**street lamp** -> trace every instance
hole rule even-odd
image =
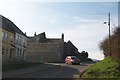
[[[111,56],[111,48],[110,35],[110,12],[108,15],[108,22],[105,22],[103,23],[106,24],[108,23],[109,29],[109,38],[108,42],[109,52],[109,56]]]

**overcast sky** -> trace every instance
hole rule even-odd
[[[20,2],[16,2],[14,1],[10,2],[4,1],[0,2],[0,14],[6,17],[15,23],[22,31],[27,33],[28,36],[33,36],[35,32],[38,34],[44,32],[46,32],[46,37],[49,38],[61,38],[62,33],[64,33],[66,43],[69,39],[79,50],[79,52],[83,51],[83,50],[88,52],[90,58],[98,59],[100,60],[104,58],[102,51],[99,50],[99,45],[102,40],[108,35],[108,27],[107,23],[105,26],[103,23],[104,21],[108,21],[108,14],[110,11],[111,15],[111,31],[115,29],[114,28],[113,24],[116,25],[118,24],[118,3],[116,2],[38,2],[38,0],[32,1],[26,1],[26,2],[23,0]]]

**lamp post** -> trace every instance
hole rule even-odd
[[[104,24],[108,23],[109,29],[109,38],[108,42],[109,52],[109,56],[111,56],[111,46],[110,33],[110,12],[108,15],[108,22],[104,22]]]

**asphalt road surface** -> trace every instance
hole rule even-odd
[[[71,65],[63,63],[49,63],[46,65],[50,66],[48,65],[56,65],[54,67],[50,67],[49,69],[49,67],[41,70],[36,70],[31,72],[18,75],[12,77],[17,78],[79,78],[81,73],[82,72],[87,69],[90,65],[93,65],[89,63],[90,64],[86,63],[82,63],[79,65]]]

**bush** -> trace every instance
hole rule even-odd
[[[100,49],[103,50],[103,55],[104,53],[105,57],[111,56],[115,59],[119,59],[120,55],[119,56],[120,48],[120,47],[117,46],[120,46],[120,27],[117,27],[114,31],[110,38],[110,46],[107,45],[109,45],[108,41],[109,43],[109,38],[108,37],[103,40],[100,44]],[[109,50],[110,50],[110,51],[109,52]]]
[[[120,65],[118,61],[114,60],[112,59],[114,58],[108,57],[107,58],[99,62],[98,62],[90,67],[88,69],[83,75],[82,77],[85,78],[118,78],[119,77],[120,79],[120,72],[119,74],[120,69]]]

